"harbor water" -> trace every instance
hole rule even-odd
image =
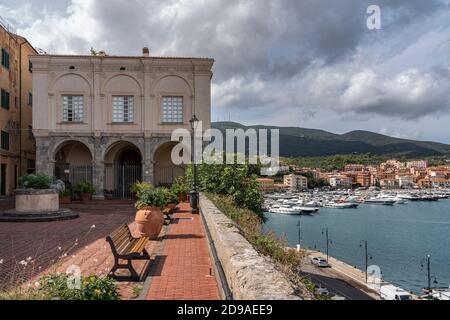
[[[450,200],[440,200],[436,202],[413,202],[405,204],[392,206],[362,204],[356,209],[335,209],[321,208],[320,213],[308,216],[289,215],[266,213],[267,221],[264,227],[265,231],[274,230],[278,236],[285,236],[290,246],[296,246],[298,242],[298,222],[300,221],[302,247],[326,252],[326,241],[324,229],[328,227],[330,240],[329,251],[330,255],[362,270],[365,268],[365,256],[364,245],[360,246],[362,240],[368,240],[368,251],[370,256],[369,265],[376,265],[380,267],[383,279],[406,289],[420,294],[428,284],[426,256],[431,255],[431,264],[432,286],[441,287],[449,287],[450,281]],[[438,284],[433,283],[436,279]]]

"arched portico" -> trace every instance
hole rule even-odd
[[[127,141],[116,141],[106,149],[104,155],[104,183],[105,193],[108,197],[119,198],[131,198],[131,188],[133,184],[139,181],[142,181],[142,164],[143,160],[142,153],[136,145]]]
[[[162,144],[155,150],[153,158],[154,168],[153,182],[155,186],[170,186],[174,181],[176,177],[184,175],[185,171],[185,166],[178,166],[173,163],[171,158],[172,148],[178,143],[170,141]]]
[[[56,147],[52,155],[52,159],[54,162],[54,173],[55,177],[65,182],[66,184],[71,185],[84,181],[92,183],[93,177],[93,157],[90,148],[82,142],[73,140],[63,142]]]

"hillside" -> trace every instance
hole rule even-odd
[[[402,139],[392,137],[367,131],[354,131],[340,135],[321,130],[292,127],[276,127],[256,125],[257,126],[246,126],[233,122],[214,122],[212,126],[224,132],[227,129],[233,129],[240,128],[245,130],[250,128],[257,129],[280,129],[280,155],[284,157],[292,157],[305,156],[309,157],[328,156],[338,154],[363,154],[370,153],[376,155],[398,154],[410,158],[428,156],[433,156],[450,155],[450,145],[433,142]]]

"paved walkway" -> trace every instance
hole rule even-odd
[[[93,201],[88,204],[73,203],[63,206],[73,210],[80,214],[80,218],[74,220],[36,223],[0,223],[0,290],[26,282],[49,272],[65,272],[69,266],[74,265],[80,267],[82,274],[107,275],[113,264],[113,258],[110,247],[105,240],[106,236],[123,223],[127,223],[135,236],[137,235],[134,219],[136,210],[132,201],[113,201]],[[121,294],[123,299],[129,299],[137,296],[132,292],[137,283],[118,283]],[[0,199],[0,211],[14,207],[14,200],[10,199]],[[133,265],[139,273],[143,274],[148,266],[146,261],[134,261]],[[160,244],[160,241],[150,241],[146,248],[149,253],[153,253]]]
[[[147,295],[148,300],[219,300],[218,285],[213,273],[212,264],[208,247],[207,239],[200,215],[192,215],[189,211],[189,204],[181,204],[181,212],[174,215],[174,220],[164,238],[162,252],[157,256],[150,272],[150,286]]]

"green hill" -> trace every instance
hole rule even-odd
[[[215,122],[211,126],[224,132],[227,129],[236,129],[238,128],[246,130],[250,128],[257,129],[280,129],[280,155],[284,157],[308,157],[327,156],[339,154],[365,154],[384,155],[397,154],[408,158],[412,158],[428,156],[439,156],[450,155],[450,146],[442,143],[401,139],[388,136],[367,131],[354,131],[340,135],[321,130],[293,127],[282,127],[255,125],[256,126],[246,126],[233,122]]]

